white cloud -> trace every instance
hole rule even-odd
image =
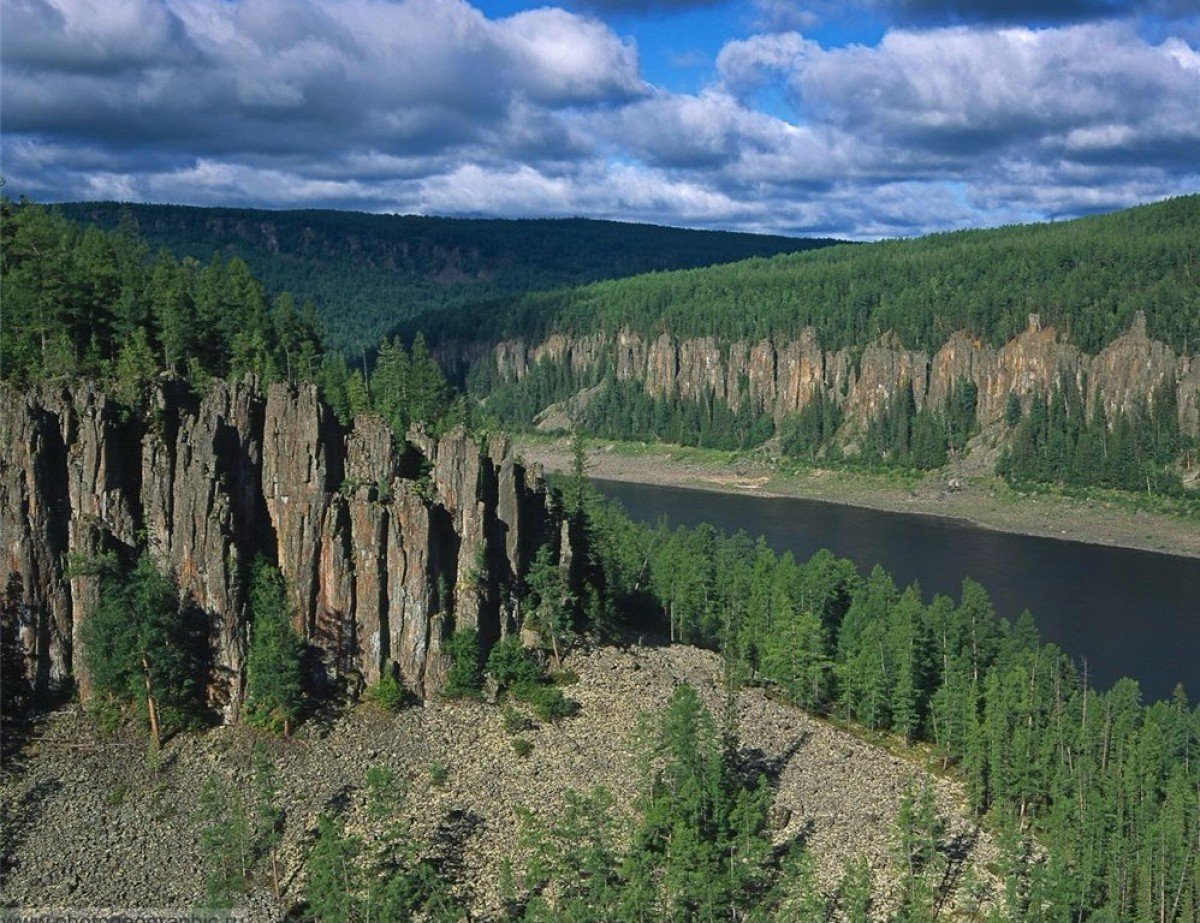
[[[494,20],[462,0],[10,0],[3,5],[3,143],[9,188],[47,198],[113,197],[165,201],[505,215],[590,215],[702,226],[875,236],[1077,213],[1193,190],[1200,182],[1200,53],[1185,31],[1150,41],[1128,21],[1038,29],[967,26],[889,31],[877,44],[828,48],[793,30],[726,42],[716,59],[710,85],[695,93],[672,93],[646,85],[633,43],[593,17],[546,6]]]
[[[1107,127],[1108,136],[1125,144],[1179,137],[1200,138],[1200,74],[1195,67],[1196,51],[1172,40],[1155,46],[1142,40],[1130,25],[1112,23],[1040,30],[959,28],[889,32],[876,47],[853,46],[828,51],[807,46],[795,56],[788,84],[797,99],[800,115],[921,150],[976,153],[1028,142],[1059,144],[1072,132]]]
[[[498,24],[504,45],[512,54],[512,66],[518,67],[524,76],[520,81],[531,98],[550,104],[584,103],[605,99],[635,97],[644,90],[639,76],[636,51],[631,44],[621,41],[600,21],[584,19],[560,9],[541,8],[518,14]]]

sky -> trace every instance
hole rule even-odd
[[[1200,0],[565,0],[545,6],[518,0],[5,0],[0,6],[0,169],[7,195],[50,201],[92,199],[279,208],[340,208],[374,212],[507,217],[583,216],[691,227],[868,239],[1077,216],[1200,191]]]

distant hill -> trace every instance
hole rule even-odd
[[[582,219],[491,220],[384,215],[322,210],[285,211],[88,202],[59,205],[65,217],[113,228],[127,214],[151,247],[207,262],[213,255],[240,256],[271,291],[291,291],[299,301],[312,298],[325,325],[331,347],[354,350],[374,348],[384,334],[411,318],[500,297],[664,270],[700,267],[827,246],[838,241],[693,230]]]
[[[1200,194],[1112,213],[1062,222],[938,234],[916,239],[832,247],[721,266],[609,281],[549,294],[530,294],[478,311],[421,320],[427,332],[436,332],[439,322],[456,325],[444,332],[450,338],[539,340],[552,332],[579,334],[627,328],[644,336],[713,337],[723,341],[791,338],[811,326],[824,348],[861,348],[890,330],[910,349],[937,350],[953,331],[964,330],[997,347],[1025,329],[1030,313],[1039,313],[1042,323],[1068,333],[1072,342],[1092,354],[1129,328],[1138,312],[1144,312],[1148,335],[1188,355],[1200,345]]]

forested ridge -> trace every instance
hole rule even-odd
[[[811,464],[939,470],[978,450],[990,469],[1015,484],[1046,483],[1075,488],[1098,486],[1174,497],[1180,509],[1196,507],[1186,487],[1195,468],[1197,381],[1192,353],[1200,339],[1200,195],[1073,221],[832,248],[691,271],[665,273],[522,297],[509,305],[444,318],[461,326],[431,334],[469,340],[471,327],[498,342],[489,355],[473,364],[467,383],[485,413],[510,428],[577,429],[601,438],[661,441],[731,450],[765,447]]]
[[[276,381],[314,382],[343,423],[364,410],[377,409],[401,438],[412,421],[438,428],[463,418],[463,408],[419,335],[410,346],[386,341],[377,354],[373,372],[357,362],[352,370],[343,352],[327,348],[324,328],[311,300],[299,305],[289,291],[272,293],[241,257],[212,254],[207,262],[163,250],[153,251],[137,229],[127,223],[107,232],[96,225],[80,226],[46,205],[0,202],[0,277],[4,290],[3,323],[0,327],[0,380],[20,387],[79,378],[98,379],[131,408],[142,408],[155,382],[164,375],[181,379],[200,392],[213,380],[236,380],[251,374],[262,388]],[[378,377],[380,401],[377,408],[367,381]]]
[[[464,219],[314,210],[273,211],[86,201],[56,206],[67,218],[113,230],[127,222],[153,250],[166,249],[181,259],[189,257],[207,264],[216,253],[223,262],[238,256],[273,294],[289,290],[301,301],[310,301],[329,332],[329,346],[355,354],[376,347],[383,336],[414,316],[455,311],[480,300],[662,270],[703,266],[824,246],[835,241],[683,229],[583,219]]]
[[[721,341],[793,338],[810,326],[824,348],[861,347],[890,331],[907,347],[935,352],[954,331],[964,330],[997,347],[1025,329],[1029,312],[1038,312],[1044,324],[1063,330],[1085,352],[1094,353],[1129,328],[1138,310],[1146,314],[1148,334],[1182,353],[1195,352],[1200,335],[1200,196],[1187,196],[1109,214],[1052,223],[936,234],[916,239],[834,247],[701,269],[652,274],[550,293],[534,293],[485,309],[444,315],[448,336],[496,340],[519,337],[535,343],[551,333],[614,333],[626,328],[652,338],[664,332],[678,338],[711,336]],[[439,320],[431,317],[425,333],[433,337]]]

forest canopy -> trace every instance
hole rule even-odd
[[[939,234],[915,239],[840,246],[701,269],[651,274],[548,293],[530,294],[468,312],[422,319],[426,335],[498,340],[514,336],[536,342],[550,333],[613,333],[625,327],[651,338],[665,332],[677,338],[709,336],[722,340],[795,337],[804,327],[813,327],[823,349],[862,346],[891,330],[908,347],[936,351],[954,331],[965,330],[997,346],[1024,330],[1031,312],[1039,313],[1044,324],[1062,329],[1084,352],[1094,353],[1129,328],[1138,310],[1146,315],[1148,336],[1167,342],[1176,352],[1195,353],[1200,333],[1200,195],[1196,195],[1070,221]]]
[[[207,263],[217,255],[223,262],[237,256],[271,291],[290,291],[312,304],[329,331],[329,346],[353,354],[376,347],[396,326],[417,316],[447,313],[489,299],[662,270],[697,267],[826,246],[837,241],[684,229],[582,219],[492,220],[370,214],[319,210],[274,211],[102,202],[58,205],[62,215],[81,223],[94,223],[103,228],[135,227],[151,247]]]

